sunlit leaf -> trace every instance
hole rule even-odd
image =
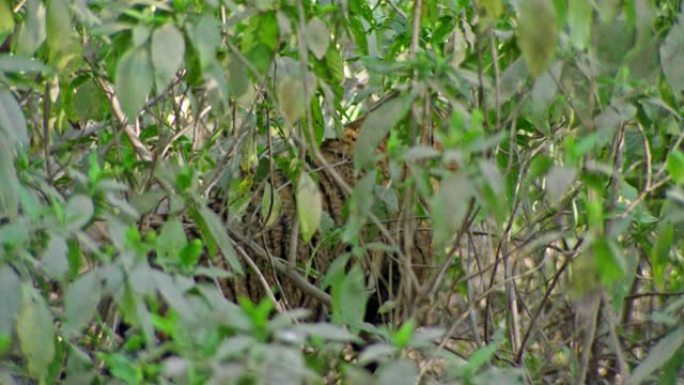
[[[357,169],[367,166],[374,158],[375,149],[391,130],[394,127],[402,120],[410,108],[411,103],[413,99],[411,95],[405,95],[393,98],[385,103],[376,110],[370,113],[361,126],[361,130],[354,149],[354,164]]]
[[[65,307],[65,314],[64,333],[68,336],[76,336],[80,331],[92,318],[101,299],[102,285],[100,270],[92,270],[80,276],[72,283],[67,287],[64,299]]]
[[[555,52],[557,41],[557,31],[555,10],[550,2],[545,0],[524,0],[522,5],[518,23],[517,34],[517,38],[518,45],[526,62],[531,74],[536,77],[545,71],[553,58]]]
[[[196,266],[201,256],[202,252],[202,243],[199,239],[195,239],[190,242],[182,249],[181,249],[179,254],[181,265],[187,268],[192,268]]]
[[[55,333],[52,316],[43,298],[32,288],[26,284],[22,287],[22,291],[21,309],[16,324],[16,328],[19,339],[21,351],[27,360],[29,373],[33,378],[38,379],[43,378],[47,372],[48,368],[52,361],[55,355],[55,348],[54,343],[55,337]]]
[[[123,111],[130,121],[134,121],[138,113],[143,106],[148,95],[152,89],[154,82],[154,74],[153,67],[148,50],[146,46],[141,46],[127,51],[120,59],[116,69],[115,86],[116,93],[119,99]]]
[[[306,30],[306,40],[308,48],[314,55],[319,60],[323,58],[327,51],[330,40],[330,33],[324,22],[318,18],[312,18],[308,23]]]
[[[297,215],[302,239],[306,242],[309,242],[318,229],[320,224],[322,213],[322,197],[318,186],[308,173],[302,172],[297,183],[296,196]]]
[[[152,62],[155,70],[155,82],[158,94],[163,92],[176,73],[180,68],[183,62],[185,51],[185,42],[182,35],[172,23],[168,23],[155,30],[152,36],[151,49]]]
[[[277,48],[279,36],[279,26],[275,12],[265,12],[254,20],[258,23],[257,34],[259,41],[270,48],[274,52]]]
[[[408,345],[410,342],[416,327],[416,322],[412,319],[407,320],[409,321],[404,322],[400,328],[392,335],[392,341],[397,347],[402,348]]]
[[[666,168],[673,181],[678,184],[684,183],[684,153],[679,150],[675,150],[670,152],[667,157]]]
[[[648,356],[639,364],[625,381],[625,385],[638,385],[643,383],[653,373],[667,363],[669,359],[681,349],[684,345],[684,326],[680,326],[659,341],[651,350]]]

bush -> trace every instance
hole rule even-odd
[[[682,232],[684,216],[683,106],[684,18],[679,2],[638,0],[625,2],[555,1],[402,1],[208,0],[138,1],[0,0],[0,341],[0,384],[143,384],[304,383],[397,384],[678,383],[684,361]]]

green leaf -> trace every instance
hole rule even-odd
[[[65,222],[65,231],[68,233],[79,230],[89,222],[93,215],[94,211],[93,203],[90,197],[82,194],[76,194],[69,199],[64,208]]]
[[[325,62],[328,70],[333,81],[337,84],[339,84],[343,82],[345,78],[344,71],[344,64],[342,56],[340,52],[334,44],[330,44],[328,47],[328,51],[325,55]]]
[[[202,242],[198,239],[194,239],[190,242],[181,250],[179,255],[182,266],[188,269],[194,268],[197,264],[202,254]]]
[[[71,22],[71,14],[69,4],[66,0],[49,0],[47,3],[47,16],[46,20],[47,32],[47,42],[49,54],[49,62],[59,70],[64,69],[72,60],[82,57],[81,46],[74,37],[74,33]]]
[[[431,215],[433,226],[433,235],[435,244],[438,249],[444,246],[449,242],[459,229],[467,213],[469,200],[473,193],[471,186],[471,182],[463,176],[459,175],[453,175],[444,180],[439,190],[434,196],[431,207]]]
[[[284,75],[284,78],[279,82],[278,89],[278,99],[281,112],[286,121],[290,126],[294,125],[305,112],[305,106],[307,102],[305,99],[305,91],[303,83],[301,79],[297,79],[293,76],[288,75]]]
[[[11,7],[12,3],[12,0],[0,0],[0,46],[5,42],[6,37],[10,35],[14,29],[14,21]]]
[[[355,240],[365,223],[373,205],[374,199],[373,189],[375,185],[376,175],[375,171],[370,171],[357,183],[350,198],[350,206],[349,218],[345,227],[342,238],[345,243],[356,243]]]
[[[670,253],[674,240],[674,224],[667,222],[663,222],[657,227],[656,236],[650,255],[651,262],[653,271],[652,272],[654,282],[658,288],[665,290],[665,273],[670,261]]]
[[[89,80],[74,89],[74,94],[71,99],[71,118],[81,122],[94,121],[102,121],[109,110],[109,103],[103,90],[96,84],[94,80]]]
[[[157,290],[167,303],[171,307],[178,312],[179,315],[188,320],[192,320],[194,313],[193,309],[189,301],[185,298],[184,293],[185,289],[179,284],[178,280],[174,277],[161,271],[154,271],[154,280],[157,286]]]
[[[26,359],[28,364],[28,373],[35,379],[40,379],[45,376],[52,361],[55,355],[55,345],[54,347],[55,333],[52,316],[43,298],[31,287],[25,284],[22,288],[22,294],[21,309],[16,324],[16,328],[19,339],[21,351]]]
[[[40,61],[32,59],[27,57],[16,55],[2,54],[4,55],[0,55],[0,72],[5,73],[28,73],[33,72],[44,75],[49,75],[53,73],[52,69]]]
[[[681,184],[684,180],[684,153],[679,150],[675,150],[670,152],[667,157],[666,168],[669,174],[673,180],[676,184]]]
[[[562,166],[554,166],[548,173],[546,177],[546,188],[549,199],[549,203],[553,206],[558,205],[565,194],[575,181],[577,174],[577,170],[574,168]]]
[[[306,42],[309,49],[317,59],[321,60],[325,55],[328,49],[328,46],[330,42],[330,33],[324,22],[318,18],[312,18],[309,22],[306,28]]]
[[[624,262],[615,244],[611,241],[602,238],[595,241],[592,247],[598,274],[601,281],[604,285],[609,286],[618,281],[624,276],[625,270]]]
[[[15,322],[21,307],[21,281],[13,269],[8,265],[4,265],[0,267],[0,298],[3,298],[0,302],[0,338],[11,338],[14,328]],[[4,353],[0,349],[0,356]]]
[[[151,34],[150,28],[144,24],[137,24],[132,30],[132,42],[134,47],[137,47],[147,43]]]
[[[4,89],[0,89],[0,130],[2,130],[3,140],[9,144],[11,148],[26,148],[29,143],[26,120],[20,107],[11,93]]]
[[[276,51],[278,47],[279,36],[279,32],[277,16],[275,12],[267,12],[257,19],[258,24],[257,35],[259,41],[268,47],[273,51]]]
[[[650,351],[648,357],[642,361],[625,381],[624,385],[638,385],[647,380],[650,375],[667,363],[669,359],[675,355],[684,345],[684,326],[680,326],[660,340]]]
[[[107,365],[113,377],[122,381],[126,384],[132,385],[133,384],[139,384],[143,382],[143,375],[141,367],[125,355],[121,353],[111,353],[103,356],[103,360]]]
[[[157,92],[159,95],[164,91],[182,65],[185,53],[185,42],[182,35],[172,23],[168,23],[155,30],[152,36],[151,49],[152,62],[155,70],[155,81]]]
[[[220,25],[217,19],[206,12],[205,14],[189,31],[191,40],[196,49],[199,54],[200,65],[203,70],[216,62],[216,49],[221,43],[221,32]]]
[[[229,59],[228,68],[228,80],[230,92],[232,96],[238,98],[247,93],[251,85],[246,66],[238,58],[234,57]]]
[[[684,61],[684,15],[680,15],[677,23],[671,29],[660,48],[660,61],[663,72],[668,83],[673,92],[681,99],[684,88],[684,71],[682,71],[682,64]]]
[[[412,385],[417,382],[418,374],[418,368],[416,367],[416,363],[408,359],[399,359],[401,360],[392,361],[382,366],[379,370],[377,376],[378,376],[377,383],[379,385]]]
[[[268,227],[272,225],[277,221],[280,216],[281,206],[282,206],[280,194],[273,188],[269,182],[265,182],[264,191],[261,204],[261,217],[265,226]]]
[[[147,47],[143,45],[139,47],[131,49],[124,54],[119,61],[116,69],[115,90],[121,104],[121,108],[130,121],[134,121],[138,113],[143,106],[148,95],[152,89],[154,81],[154,74],[153,67]]]
[[[235,273],[239,274],[243,274],[243,270],[238,259],[234,248],[223,224],[217,214],[205,206],[201,205],[197,210],[198,217],[196,219],[200,219],[204,235],[209,237],[219,248],[224,258]]]
[[[521,6],[521,10],[518,22],[517,35],[517,42],[523,56],[532,76],[536,77],[545,71],[553,58],[555,52],[557,40],[557,31],[555,11],[550,1],[545,0],[525,0]]]
[[[366,309],[367,296],[365,289],[365,283],[363,270],[356,264],[344,277],[339,283],[333,284],[332,291],[332,316],[334,322],[349,325],[353,327],[359,327],[363,322],[364,316]]]
[[[485,179],[486,183],[484,183],[481,189],[486,203],[491,212],[493,213],[496,220],[499,225],[505,225],[508,214],[508,202],[506,198],[506,194],[503,176],[494,162],[484,160],[480,162],[480,168],[481,174]]]
[[[479,7],[484,10],[485,18],[486,23],[492,23],[497,21],[503,11],[503,5],[501,0],[478,0],[477,2]]]
[[[100,274],[100,270],[91,270],[77,278],[66,290],[64,298],[65,310],[64,332],[67,337],[76,337],[80,331],[92,318],[100,301],[102,293],[102,278]]]
[[[392,341],[394,345],[400,348],[404,348],[410,343],[416,327],[416,322],[412,319],[407,320],[409,321],[404,322],[400,328],[392,336]]]
[[[181,222],[175,215],[166,221],[163,225],[156,243],[157,243],[157,250],[159,257],[169,259],[167,260],[176,261],[182,249],[186,247],[187,243],[187,239],[185,231]]]
[[[310,336],[315,336],[326,340],[327,341],[343,341],[343,342],[360,340],[354,335],[342,326],[332,324],[323,322],[318,323],[311,323],[294,325],[293,329]]]
[[[319,228],[322,214],[322,197],[318,186],[308,173],[302,172],[297,183],[296,196],[297,215],[302,239],[308,243]]]
[[[567,19],[570,30],[570,39],[572,43],[577,49],[582,50],[585,48],[589,40],[591,33],[592,16],[593,8],[591,2],[588,0],[571,0],[568,4],[568,12]]]
[[[51,234],[47,247],[43,253],[42,260],[48,275],[55,280],[62,280],[69,270],[69,265],[67,257],[68,247],[65,239],[61,236],[57,234]]]
[[[0,211],[9,218],[15,218],[19,212],[20,187],[14,164],[14,159],[12,155],[13,150],[8,143],[0,141],[0,180],[3,181],[0,185]]]
[[[16,38],[16,53],[28,57],[33,56],[46,39],[46,24],[45,20],[46,12],[45,6],[40,0],[27,0],[25,8],[25,15],[23,23],[19,27]]]
[[[494,341],[490,342],[488,345],[481,347],[470,356],[466,364],[458,368],[458,370],[465,378],[469,379],[485,364],[491,361],[495,354],[501,342],[501,331],[498,331],[494,337]]]
[[[360,169],[369,165],[374,159],[375,149],[380,143],[398,123],[402,120],[409,110],[413,99],[412,95],[405,95],[399,97],[393,98],[386,102],[376,110],[370,113],[363,123],[354,150],[354,164],[356,169]]]

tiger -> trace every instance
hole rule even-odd
[[[285,173],[278,171],[269,174],[263,183],[255,183],[255,191],[250,192],[252,197],[239,225],[232,227],[240,230],[232,234],[237,239],[235,243],[239,255],[255,263],[246,269],[245,277],[237,277],[223,282],[222,287],[225,296],[234,301],[246,296],[253,302],[259,302],[269,295],[280,309],[297,308],[309,309],[317,319],[329,316],[330,309],[329,296],[325,296],[320,288],[326,273],[336,258],[352,252],[351,246],[339,241],[339,234],[348,219],[349,193],[335,177],[340,178],[348,186],[355,186],[361,176],[353,167],[354,147],[365,116],[343,127],[343,134],[336,138],[323,141],[319,149],[322,159],[310,156],[305,159],[306,168],[301,171],[310,173],[315,179],[322,198],[322,207],[329,232],[318,231],[307,244],[300,239],[293,243],[292,236],[297,224],[297,204],[295,194],[295,184]],[[367,273],[368,283],[367,287],[368,303],[364,320],[373,324],[387,321],[383,308],[391,309],[391,300],[405,290],[400,272],[408,272],[396,254],[385,249],[366,249],[365,255],[359,262]],[[428,224],[423,221],[414,227],[410,253],[411,267],[409,274],[414,276],[414,283],[430,263],[432,254],[432,243]],[[404,231],[399,225],[398,214],[389,215],[378,210],[384,217],[378,218],[392,235],[399,247],[405,244]],[[271,208],[263,208],[265,189],[270,189],[269,194],[278,194],[281,208],[274,214]],[[379,184],[388,183],[389,174],[387,162],[379,162]],[[377,235],[378,231],[367,224],[368,229],[363,235],[373,234],[374,238],[361,240],[376,243],[384,240]],[[283,266],[290,264],[294,252],[295,266],[289,266],[298,274],[284,274]],[[377,148],[380,153],[385,152],[385,141]],[[249,258],[256,253],[261,255],[255,258]],[[296,243],[296,251],[290,248]]]

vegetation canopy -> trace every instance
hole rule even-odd
[[[0,0],[0,384],[614,384],[682,384],[684,365],[684,10],[679,0],[165,0]]]

